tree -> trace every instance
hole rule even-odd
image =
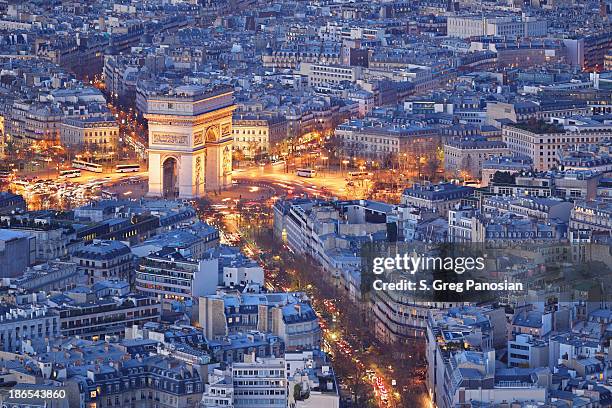
[[[493,183],[498,184],[515,184],[515,182],[516,176],[506,171],[496,171],[493,176],[492,181]]]
[[[435,155],[430,155],[432,156],[428,157],[425,163],[424,167],[424,171],[427,176],[430,180],[434,180],[436,178],[438,169],[439,169],[440,163],[437,156]]]
[[[239,163],[245,159],[245,155],[242,149],[238,148],[233,151],[233,160]]]

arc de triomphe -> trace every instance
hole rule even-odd
[[[208,88],[200,86],[182,86],[166,92],[148,94],[146,100],[146,114],[149,130],[149,196],[160,197],[189,199],[203,196],[206,192],[219,191],[231,186],[232,160],[232,113],[235,108],[233,101],[233,90],[229,87]]]

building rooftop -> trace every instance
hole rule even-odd
[[[99,240],[85,246],[74,252],[73,256],[79,258],[84,258],[96,260],[110,260],[131,253],[129,247],[121,242],[112,240],[104,240],[106,241]]]

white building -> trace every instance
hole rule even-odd
[[[272,145],[286,138],[287,134],[287,121],[281,117],[268,117],[250,114],[237,114],[233,116],[233,127],[232,134],[234,143],[233,146],[234,151],[239,151],[243,153],[246,158],[250,158],[269,153]]]
[[[315,86],[325,84],[338,84],[346,81],[353,83],[362,78],[362,67],[357,66],[351,67],[336,65],[328,65],[308,63],[303,62],[300,65],[299,73],[307,77],[310,86]]]
[[[218,284],[218,260],[195,260],[182,255],[172,249],[168,248],[142,259],[136,273],[135,286],[137,290],[160,299],[165,302],[180,301],[185,301],[196,297],[214,294]]]
[[[243,262],[239,262],[223,267],[223,285],[227,287],[231,286],[235,286],[243,284],[254,283],[264,286],[264,269],[256,262],[251,260],[247,260]]]
[[[22,343],[24,339],[37,340],[43,341],[46,338],[50,339],[59,336],[60,332],[60,319],[59,315],[56,311],[49,309],[45,306],[12,307],[0,306],[0,350],[10,352],[21,352]]]
[[[612,137],[612,125],[604,124],[592,119],[583,117],[571,117],[569,118],[551,118],[552,124],[544,124],[540,122],[534,125],[524,124],[518,124],[504,127],[502,131],[503,140],[507,145],[511,153],[528,157],[532,160],[534,168],[542,171],[546,171],[558,165],[558,151],[568,145],[586,143],[596,143],[608,138]]]
[[[508,366],[511,367],[535,368],[540,367],[547,367],[549,364],[549,347],[548,342],[537,339],[528,334],[517,334],[514,340],[508,340]]]
[[[285,361],[283,358],[255,358],[248,355],[243,363],[234,363],[231,368],[231,372],[234,391],[233,399],[235,408],[250,408],[254,407],[267,408],[276,408],[287,407],[287,385]]]
[[[108,160],[113,158],[117,154],[117,150],[119,137],[119,126],[113,117],[90,116],[85,118],[68,118],[64,120],[60,126],[60,141],[64,146],[77,148],[88,152],[96,159]]]
[[[524,37],[542,37],[547,35],[547,21],[525,16],[521,18],[511,17],[480,16],[472,15],[465,15],[463,16],[449,16],[447,20],[447,35],[451,37],[468,38],[472,37],[489,36]]]
[[[209,376],[209,383],[205,385],[205,390],[202,396],[201,408],[234,408],[234,387],[231,378],[227,378],[222,375],[218,377]]]

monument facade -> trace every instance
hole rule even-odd
[[[235,108],[233,101],[233,91],[231,87],[182,86],[177,88],[147,94],[145,116],[148,121],[149,135],[148,165],[149,169],[149,196],[188,199],[200,197],[208,192],[219,191],[231,186],[232,164],[232,113]]]

